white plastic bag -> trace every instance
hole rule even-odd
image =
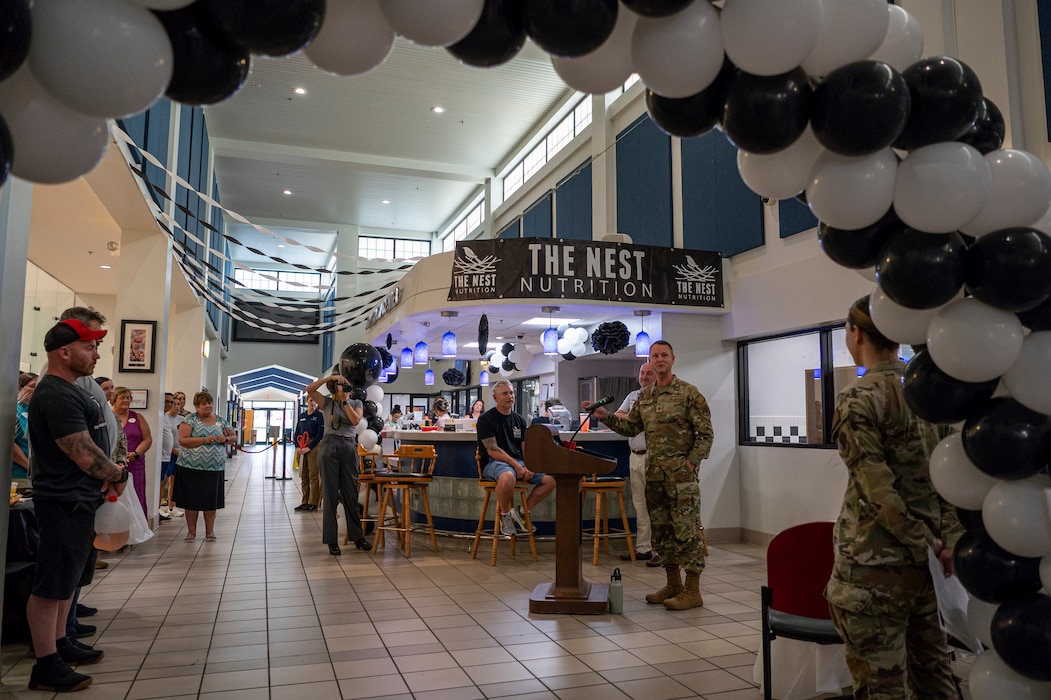
[[[145,542],[152,538],[154,534],[149,526],[133,485],[133,481],[129,478],[125,485],[126,487],[118,499],[118,503],[122,503],[130,513],[129,536],[127,544],[133,545]]]

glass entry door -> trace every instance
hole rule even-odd
[[[253,433],[253,444],[268,444],[273,430],[277,432],[283,442],[291,439],[291,434],[295,427],[294,402],[252,402],[254,414]]]

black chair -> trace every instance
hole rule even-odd
[[[832,522],[811,522],[789,528],[777,534],[767,548],[767,585],[761,588],[762,618],[763,690],[764,700],[771,700],[771,640],[780,637],[826,645],[843,643],[831,620],[828,604],[822,594],[831,574],[834,560]]]

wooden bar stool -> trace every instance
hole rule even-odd
[[[582,480],[582,490],[586,502],[587,494],[594,494],[596,499],[594,528],[586,528],[582,530],[584,536],[593,536],[593,565],[597,565],[601,541],[605,543],[605,553],[609,554],[609,537],[625,537],[631,561],[635,561],[635,554],[623,496],[625,491],[627,480],[622,477],[598,477],[589,474]],[[610,529],[607,501],[608,495],[615,495],[621,513],[622,528]]]
[[[377,535],[373,554],[384,546],[386,531],[397,532],[406,558],[411,555],[411,536],[413,529],[410,510],[410,499],[412,491],[420,491],[434,552],[439,552],[428,496],[428,486],[432,481],[437,455],[434,445],[402,445],[394,453],[384,455],[389,471],[376,471],[373,478],[380,488],[382,496],[380,506],[381,521],[377,523]],[[392,525],[387,525],[382,518],[388,508],[394,508],[394,494],[401,492],[402,512]]]
[[[370,522],[378,524],[383,519],[385,514],[382,510],[378,511],[377,517],[370,517],[368,513],[370,499],[374,484],[380,490],[380,485],[374,480],[377,469],[377,454],[366,451],[359,442],[357,446],[359,461],[359,494],[361,488],[365,488],[365,499],[362,507],[360,521],[363,535],[371,534],[366,531],[366,524]],[[344,537],[344,545],[349,544],[349,528]],[[377,493],[378,506],[382,504],[382,493]]]
[[[498,506],[494,497],[497,482],[482,477],[483,467],[480,454],[476,449],[476,461],[479,478],[479,485],[484,491],[484,499],[471,550],[471,558],[476,559],[480,541],[483,536],[492,538],[492,549],[491,566],[495,566],[497,561],[499,539],[510,539],[511,555],[516,556],[517,535],[507,536],[501,534]],[[538,555],[532,530],[531,518],[527,501],[527,496],[530,485],[527,481],[517,481],[513,490],[519,497],[527,529],[527,535],[534,563],[538,561]],[[491,497],[494,503],[494,523],[492,535],[483,535],[485,528],[485,519]]]

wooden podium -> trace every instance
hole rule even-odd
[[[552,475],[556,482],[556,546],[555,581],[537,585],[530,597],[529,611],[534,613],[599,614],[606,612],[608,605],[608,584],[583,581],[580,550],[581,544],[581,479],[586,474],[606,474],[614,470],[618,463],[615,459],[563,447],[556,443],[549,428],[544,425],[535,425],[528,428],[525,435],[525,453],[530,469]]]

